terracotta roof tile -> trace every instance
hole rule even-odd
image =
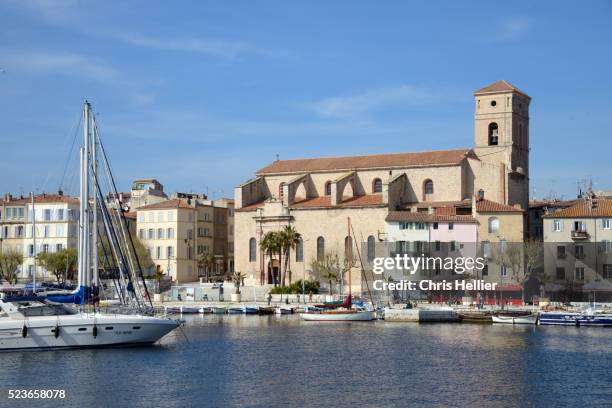
[[[144,206],[138,208],[137,211],[153,209],[168,209],[175,208],[192,209],[196,209],[182,200],[178,199],[171,199]]]
[[[414,203],[407,203],[402,205],[401,208],[405,209],[414,208],[434,208],[434,209],[447,207],[462,208],[471,207],[471,200],[467,199],[468,200],[454,201],[425,201]]]
[[[487,94],[487,93],[512,92],[517,92],[527,96],[529,96],[505,80],[499,80],[474,92],[474,95]]]
[[[577,199],[573,200],[543,200],[539,201],[537,200],[533,200],[529,202],[529,208],[541,208],[545,207],[552,208],[566,208],[571,206],[577,203],[581,199]]]
[[[445,222],[468,223],[476,223],[477,221],[473,217],[466,215],[441,215],[418,212],[406,211],[391,211],[386,218],[386,222],[403,222],[407,221],[426,222]]]
[[[263,207],[266,200],[265,199],[250,204],[246,206],[240,207],[242,208],[235,210],[239,212],[250,211],[254,211],[258,208],[259,208]]]
[[[35,196],[35,203],[66,203],[79,204],[79,198],[70,196],[55,194],[48,194],[44,193]],[[4,204],[9,205],[23,205],[31,203],[31,199],[29,196],[27,197],[14,198],[9,201],[3,201]]]
[[[484,199],[480,200],[477,200],[476,204],[476,208],[477,212],[482,212],[486,213],[493,212],[524,212],[522,209],[507,205],[499,203]]]
[[[591,203],[586,199],[581,200],[575,204],[569,207],[543,216],[545,218],[589,218],[612,217],[612,199],[594,198]]]
[[[345,171],[357,169],[380,168],[414,167],[438,165],[458,165],[467,155],[476,158],[475,154],[469,149],[458,149],[456,150],[446,150],[421,152],[368,155],[358,156],[333,157],[287,160],[278,160],[257,171],[257,175],[266,174],[289,173],[320,171]]]
[[[348,197],[343,200],[339,206],[344,208],[359,207],[380,206],[384,205],[381,194],[375,194],[373,195],[365,195],[354,197]],[[322,207],[331,207],[331,196],[321,196],[323,197],[308,198],[295,203],[290,207],[294,209]]]

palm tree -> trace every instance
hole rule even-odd
[[[204,268],[206,272],[206,276],[207,280],[209,280],[215,261],[215,256],[211,253],[202,253],[197,256],[196,261],[199,269],[200,268]]]
[[[274,256],[277,252],[280,256],[282,249],[280,243],[280,237],[278,232],[272,231],[266,233],[260,242],[260,246],[262,250],[269,258],[271,264]],[[274,279],[274,285],[276,286],[278,280]],[[279,261],[279,267],[280,265],[280,259]]]
[[[238,271],[236,271],[232,276],[232,280],[234,284],[235,288],[235,294],[240,294],[240,285],[244,285],[244,280],[246,276],[246,275]]]
[[[279,233],[280,237],[280,243],[285,255],[285,265],[284,270],[282,274],[282,281],[281,285],[285,287],[285,279],[288,271],[289,277],[289,284],[291,284],[292,280],[290,265],[290,255],[291,249],[295,249],[297,245],[301,239],[301,235],[297,231],[292,225],[288,225]]]

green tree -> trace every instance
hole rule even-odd
[[[12,249],[6,249],[2,252],[0,252],[0,278],[1,278],[13,284],[17,283],[17,270],[19,266],[23,263],[23,255],[20,253]]]
[[[99,265],[106,270],[112,270],[114,264],[116,266],[119,264],[117,259],[114,258],[114,253],[111,248],[107,238],[103,236],[103,239],[98,242],[98,251]],[[137,257],[141,268],[144,275],[147,275],[151,271],[155,264],[152,260],[148,250],[139,238],[135,236],[132,237]],[[128,246],[130,257],[133,253],[131,246],[128,242]],[[138,267],[135,262],[135,267]]]
[[[72,280],[77,267],[78,256],[75,248],[67,248],[60,251],[52,253],[50,252],[44,252],[37,255],[37,260],[41,266],[54,275],[58,283],[65,283],[67,279]]]
[[[281,285],[285,287],[286,281],[286,276],[288,273],[288,278],[290,285],[292,280],[290,265],[290,257],[291,249],[295,249],[297,245],[301,239],[301,235],[297,231],[293,225],[287,225],[279,234],[280,244],[285,256],[285,266],[282,275]]]
[[[329,282],[330,294],[333,295],[333,282],[337,280],[339,275],[339,258],[337,254],[333,253],[327,253],[320,259],[313,259],[311,262],[311,268],[315,274],[317,276],[321,279]]]

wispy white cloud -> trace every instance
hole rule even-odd
[[[496,32],[492,36],[487,38],[485,42],[499,42],[514,41],[523,38],[532,26],[532,21],[526,17],[514,17],[501,21]]]
[[[2,62],[6,67],[7,71],[16,70],[38,75],[65,75],[82,77],[102,82],[107,82],[113,80],[117,75],[117,71],[111,66],[95,58],[84,55],[72,53],[23,52],[18,52],[14,53],[5,53],[2,58]]]
[[[399,103],[417,105],[431,102],[440,99],[441,95],[439,93],[410,85],[401,85],[394,87],[388,87],[371,90],[356,94],[345,96],[341,96],[328,98],[308,104],[307,107],[322,117],[333,118],[350,118],[362,115],[368,112],[389,104],[395,104]]]
[[[160,50],[189,52],[205,54],[222,57],[231,58],[243,55],[252,55],[270,57],[281,57],[290,55],[290,52],[269,49],[256,46],[245,42],[199,37],[188,37],[160,38],[124,31],[116,30],[107,33],[110,37],[130,45]]]
[[[200,36],[184,36],[180,35],[159,37],[134,32],[110,25],[104,27],[90,24],[83,26],[83,16],[86,12],[77,0],[33,0],[25,1],[9,0],[7,4],[20,11],[45,22],[54,25],[69,28],[90,36],[117,41],[133,46],[161,50],[196,53],[227,58],[232,58],[246,55],[279,58],[291,56],[292,52],[254,45],[248,42]]]

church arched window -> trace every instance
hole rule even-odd
[[[499,133],[498,127],[497,123],[493,122],[489,124],[488,131],[488,142],[489,146],[498,145]]]

